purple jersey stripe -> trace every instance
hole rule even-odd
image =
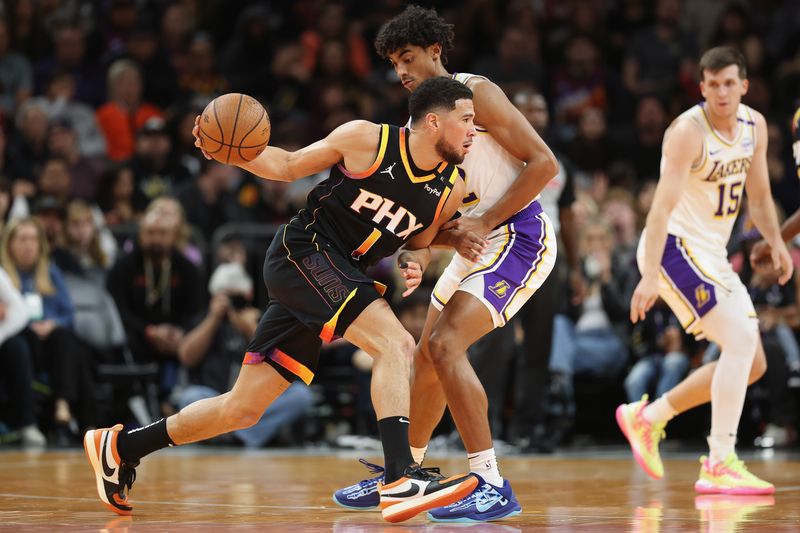
[[[717,302],[715,285],[697,273],[695,269],[683,252],[678,238],[673,235],[668,234],[662,261],[662,270],[670,282],[683,296],[686,302],[692,307],[699,317],[703,316],[715,306]]]

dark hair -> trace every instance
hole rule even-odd
[[[747,78],[746,60],[742,52],[735,48],[728,46],[719,46],[710,49],[704,53],[700,60],[699,67],[700,79],[703,80],[705,71],[715,73],[729,66],[734,65],[738,66],[740,80]]]
[[[448,77],[434,77],[423,81],[411,95],[408,107],[412,125],[420,119],[427,113],[436,108],[444,108],[449,111],[454,110],[458,99],[473,99],[473,93],[465,84]]]
[[[440,44],[442,48],[441,55],[441,64],[447,64],[447,52],[453,47],[454,33],[454,25],[448,23],[436,13],[435,9],[426,9],[416,5],[409,5],[402,13],[386,22],[380,29],[375,41],[376,52],[384,59],[406,45],[413,45],[425,48],[434,44]]]

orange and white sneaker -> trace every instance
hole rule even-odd
[[[463,498],[472,492],[478,484],[478,478],[472,474],[452,476],[446,479],[438,473],[438,469],[423,469],[416,463],[406,468],[402,477],[392,483],[379,485],[380,505],[383,518],[389,522],[402,522],[430,509],[446,506]]]
[[[710,459],[705,456],[700,458],[701,466],[699,478],[695,485],[695,491],[702,494],[764,495],[763,494],[774,494],[775,489],[772,484],[759,478],[748,471],[742,460],[738,459],[736,452],[731,452],[724,461],[712,465]]]
[[[658,447],[660,442],[665,436],[664,429],[667,423],[651,423],[643,417],[643,411],[648,403],[648,397],[645,393],[640,401],[621,405],[616,409],[616,421],[629,442],[635,459],[648,475],[655,479],[662,479],[664,472],[663,466]]]
[[[124,428],[120,423],[110,428],[99,429],[87,431],[84,437],[84,448],[95,474],[98,494],[102,502],[111,510],[120,515],[130,515],[133,510],[127,499],[127,492],[129,492],[136,477],[135,468],[139,463],[125,462],[121,460],[117,450],[117,439],[119,432]]]

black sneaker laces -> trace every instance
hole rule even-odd
[[[125,462],[120,465],[119,478],[119,494],[123,499],[127,498],[126,493],[130,491],[136,478],[136,474],[135,467],[138,466],[139,462],[131,463]]]
[[[426,467],[424,468],[417,464],[413,464],[406,468],[405,476],[424,481],[436,481],[444,478],[440,471],[440,468],[436,467]]]

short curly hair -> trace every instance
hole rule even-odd
[[[434,9],[428,9],[415,5],[409,5],[402,13],[386,22],[380,29],[375,41],[375,50],[382,58],[386,58],[404,46],[409,44],[426,48],[434,44],[440,44],[442,48],[441,57],[442,64],[447,64],[447,52],[453,47],[454,35],[454,25],[448,23],[438,15]]]

